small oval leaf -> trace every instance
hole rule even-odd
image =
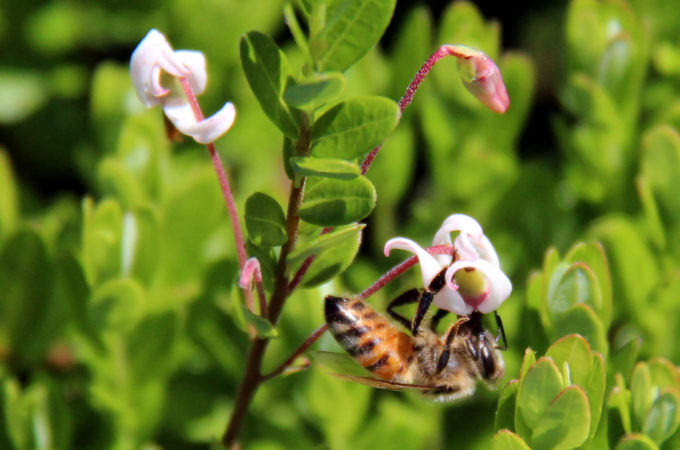
[[[497,432],[492,441],[492,448],[495,450],[530,450],[530,447],[517,435],[508,429],[504,429]]]
[[[345,84],[345,78],[340,72],[328,72],[327,73],[315,74],[303,80],[293,82],[286,86],[283,96],[284,100],[290,105],[297,108],[308,110],[313,110],[327,103],[335,98],[343,91]]]
[[[390,21],[397,0],[335,0],[322,5],[326,8],[324,27],[317,33],[313,34],[310,43],[310,48],[318,69],[322,71],[333,70],[344,71],[365,54],[377,43]],[[321,8],[320,4],[314,3],[317,11]]]
[[[287,240],[285,215],[281,207],[277,201],[271,197],[263,193],[258,192],[252,195],[247,199],[245,209],[245,220],[250,240],[255,244],[259,246],[268,247],[283,245]]]
[[[359,97],[350,99],[335,106],[322,115],[313,125],[311,140],[312,144],[312,154],[316,156],[351,160],[364,155],[383,142],[397,124],[401,115],[398,105],[389,98],[373,96],[371,97]]]
[[[303,202],[299,210],[299,216],[308,223],[323,226],[337,226],[361,220],[371,212],[376,203],[376,191],[371,182],[363,175],[350,180],[339,180],[327,178],[313,177],[308,178]]]
[[[340,159],[312,157],[293,157],[289,159],[291,167],[294,172],[302,176],[317,176],[331,178],[342,179],[346,180],[355,178],[361,174],[361,169],[356,163]]]
[[[569,386],[560,393],[541,418],[532,436],[531,444],[533,449],[575,448],[581,445],[589,437],[590,423],[590,413],[588,399],[582,388],[578,386]]]
[[[291,72],[285,55],[278,47],[271,38],[260,32],[252,31],[241,37],[240,50],[241,62],[250,86],[257,99],[265,113],[276,126],[287,136],[293,139],[297,139],[299,132],[299,113],[291,108],[283,101],[283,93],[287,84],[292,81]]]
[[[553,400],[560,392],[563,388],[563,380],[558,368],[552,360],[547,358],[540,358],[528,371],[521,381],[517,399],[518,405],[518,409],[527,425],[534,430],[539,424],[546,411]]]

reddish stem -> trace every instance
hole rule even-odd
[[[419,86],[431,69],[435,63],[444,57],[452,54],[449,48],[445,45],[443,45],[431,56],[426,61],[414,77],[407,89],[405,93],[399,101],[399,107],[402,114],[404,111],[411,102]],[[366,157],[362,163],[361,168],[361,173],[366,174],[376,156],[381,148],[381,145],[377,145]]]
[[[316,255],[311,255],[305,259],[291,281],[288,288],[289,295],[298,285],[316,257]],[[334,229],[331,227],[325,227],[320,234],[321,235],[327,234]]]
[[[400,275],[415,265],[418,261],[417,255],[413,255],[387,272],[357,296],[360,300],[365,300],[380,289]],[[451,254],[454,248],[450,245],[447,244],[443,245],[439,245],[429,247],[425,250],[434,255],[441,254]]]
[[[270,373],[261,377],[263,381],[270,379],[282,373],[303,353],[328,329],[328,325],[324,324],[318,328],[292,353],[290,357],[283,362],[280,366]]]
[[[232,226],[239,263],[239,267],[243,270],[247,256],[243,234],[238,216],[234,199],[226,173],[226,172],[213,142],[205,145],[209,152],[212,163],[216,172],[225,202]],[[180,78],[179,80],[191,107],[197,122],[204,120],[203,114],[199,104],[187,78]],[[251,288],[249,287],[243,291],[247,307],[254,313],[254,307]]]

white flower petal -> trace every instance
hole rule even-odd
[[[509,296],[512,290],[512,284],[506,275],[497,267],[490,262],[483,259],[479,259],[475,261],[469,261],[461,260],[456,262],[449,267],[445,275],[446,284],[449,289],[454,289],[455,285],[453,282],[453,278],[458,271],[467,268],[473,268],[480,271],[486,278],[489,284],[489,292],[487,297],[479,306],[477,310],[485,314],[496,310]]]
[[[189,70],[175,57],[174,52],[164,35],[153,28],[138,45],[131,56],[130,67],[130,76],[138,96],[145,105],[152,106],[159,104],[152,98],[160,95],[164,95],[168,92],[160,85],[160,78],[161,74],[159,68],[177,77],[185,77],[190,74]]]
[[[430,284],[433,278],[442,270],[443,266],[431,255],[424,249],[415,242],[406,238],[392,238],[385,244],[384,251],[385,256],[389,256],[390,251],[393,249],[398,249],[410,251],[415,254],[418,258],[421,270],[423,284],[426,288]]]
[[[199,95],[204,92],[207,84],[207,79],[206,60],[204,55],[201,51],[185,50],[178,50],[174,52],[176,58],[188,69],[190,73],[187,78],[195,95]]]
[[[207,144],[213,142],[229,130],[234,123],[236,112],[234,105],[228,101],[219,111],[212,116],[205,119],[198,123],[188,102],[184,98],[184,102],[164,102],[164,109],[166,116],[170,119],[177,129],[183,133],[191,136],[198,142],[202,144]]]
[[[453,214],[446,218],[439,229],[436,233],[433,240],[433,245],[451,244],[451,238],[450,234],[455,231],[460,231],[454,245],[459,256],[463,259],[475,260],[479,255],[471,242],[470,237],[475,244],[483,238],[483,230],[479,223],[473,218],[464,214]]]
[[[483,236],[480,243],[477,247],[477,249],[481,258],[488,261],[496,267],[500,268],[500,262],[497,254],[494,248],[489,239],[485,236]]]
[[[446,286],[436,294],[434,298],[434,304],[441,309],[443,309],[454,313],[458,315],[468,315],[473,312],[473,308],[464,301],[463,297],[457,291]]]

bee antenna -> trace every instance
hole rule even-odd
[[[497,345],[496,344],[496,348],[504,351],[508,349],[507,339],[504,328],[501,318],[495,310],[494,313],[499,333],[495,340],[497,344],[502,335],[503,345],[502,347]]]

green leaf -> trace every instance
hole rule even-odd
[[[519,376],[520,379],[524,378],[524,377],[531,367],[535,364],[536,360],[536,355],[534,351],[530,348],[526,348],[524,354],[523,360],[521,366]]]
[[[676,367],[669,361],[663,358],[653,358],[648,363],[649,370],[651,375],[652,383],[662,389],[669,388],[680,388],[680,373]]]
[[[366,226],[358,223],[347,227],[343,227],[321,235],[317,237],[310,238],[309,242],[298,244],[295,250],[287,257],[287,264],[292,265],[300,263],[309,256],[316,255],[329,249],[334,247],[338,247],[346,244],[347,240],[355,236],[357,232],[361,232]]]
[[[642,338],[631,338],[626,344],[611,355],[610,360],[610,364],[611,368],[614,373],[621,373],[627,383],[630,379],[632,374],[633,368],[639,354],[642,343]]]
[[[594,439],[598,429],[602,415],[602,411],[607,384],[606,371],[604,357],[599,353],[593,354],[593,363],[590,378],[584,387],[586,390],[590,407],[591,422],[590,431],[590,438]]]
[[[571,265],[565,273],[560,277],[560,281],[555,288],[553,295],[548,295],[548,308],[554,319],[576,304],[582,303],[590,306],[595,310],[600,310],[602,303],[601,293],[598,281],[592,269],[583,263],[576,263]]]
[[[680,177],[680,134],[673,127],[664,124],[656,127],[645,133],[642,143],[641,174],[645,179],[658,199],[662,211],[675,220],[680,219],[680,208],[677,201],[677,181]]]
[[[514,420],[516,405],[517,392],[519,385],[519,380],[511,380],[501,389],[496,410],[494,424],[494,430],[499,431],[506,429],[514,428]]]
[[[4,105],[0,113],[0,124],[9,125],[17,123],[25,119],[42,107],[49,100],[49,92],[42,76],[38,73],[27,71],[3,70],[0,73],[0,104]]]
[[[397,125],[401,115],[398,105],[389,98],[373,96],[352,98],[335,106],[322,115],[313,125],[311,138],[312,150],[312,155],[316,156],[351,160],[363,156],[377,146],[381,144]]]
[[[245,220],[250,240],[256,245],[264,247],[272,247],[282,245],[287,241],[286,222],[285,214],[277,201],[271,197],[263,193],[258,192],[252,195],[247,199],[245,209]]]
[[[0,184],[0,242],[11,233],[17,223],[19,217],[17,188],[13,170],[7,152],[0,148],[0,180],[4,180]]]
[[[241,308],[246,321],[254,326],[258,336],[263,339],[267,339],[274,338],[278,337],[278,333],[275,327],[267,320],[253,313],[242,304]]]
[[[550,449],[559,448],[568,449],[578,447],[588,438],[590,427],[590,411],[587,397],[583,389],[578,386],[569,386],[561,392],[551,405],[547,409],[534,430],[531,442],[532,449]]]
[[[331,0],[326,5],[325,22],[322,30],[317,33],[312,32],[310,43],[310,48],[318,70],[323,71],[333,70],[344,71],[370,50],[379,40],[390,21],[397,0]],[[319,4],[315,3],[314,8],[319,9]]]
[[[616,447],[616,450],[658,450],[659,447],[650,438],[643,434],[634,433],[626,436],[622,439]]]
[[[572,383],[587,388],[587,383],[592,370],[593,358],[593,354],[587,341],[581,335],[568,335],[557,340],[551,345],[545,354],[545,357],[550,357],[558,367],[562,367],[565,362],[569,364]]]
[[[323,226],[337,226],[357,221],[366,217],[372,210],[375,205],[376,199],[375,189],[368,179],[362,175],[351,180],[339,180],[327,178],[313,177],[308,178],[303,202],[299,210],[299,216],[305,221],[312,224]]]
[[[345,78],[340,72],[327,72],[325,73],[316,73],[302,80],[295,81],[286,86],[283,96],[286,103],[294,107],[312,111],[334,99],[341,94],[345,85]]]
[[[164,312],[150,315],[145,317],[137,323],[126,341],[126,349],[135,382],[141,384],[156,379],[163,379],[164,375],[168,374],[173,365],[173,352],[177,339],[179,328],[179,322],[176,312]]]
[[[659,445],[672,436],[677,429],[680,422],[680,394],[676,388],[662,393],[659,397],[655,399],[646,416],[642,429],[643,432],[655,441]]]
[[[102,284],[93,290],[88,311],[88,319],[97,330],[113,330],[120,332],[131,330],[142,316],[146,305],[146,294],[142,286],[135,279],[127,278],[125,279],[115,279]]]
[[[341,159],[324,158],[316,157],[291,157],[290,162],[293,171],[299,175],[304,176],[316,176],[346,180],[355,178],[361,174],[361,170],[357,164],[353,162]]]
[[[265,113],[276,126],[287,136],[293,139],[297,139],[299,132],[299,120],[298,113],[287,105],[283,99],[283,93],[292,76],[287,60],[284,54],[268,36],[260,32],[252,31],[241,37],[240,50],[241,62],[250,86]]]
[[[106,279],[120,275],[121,265],[121,237],[123,221],[123,213],[120,204],[113,199],[105,200],[96,206],[91,199],[87,198],[83,200],[83,234],[82,255],[83,265],[89,284],[93,286]]]
[[[97,167],[97,178],[99,182],[101,191],[104,195],[113,197],[119,199],[122,205],[126,208],[133,208],[144,203],[146,199],[146,195],[143,191],[138,178],[119,161],[112,158],[104,158]]]
[[[643,362],[636,363],[631,380],[630,393],[631,391],[631,406],[632,418],[637,430],[642,429],[644,423],[650,408],[654,401],[657,394],[653,385],[648,364]]]
[[[530,450],[530,448],[519,436],[515,434],[511,431],[507,429],[502,429],[495,434],[492,441],[492,448],[495,450]]]
[[[596,310],[605,328],[608,328],[611,321],[612,307],[612,285],[609,265],[607,261],[606,254],[602,245],[598,242],[585,243],[579,242],[570,249],[565,258],[566,261],[572,263],[583,262],[592,270],[597,280],[601,295],[601,307]],[[596,305],[591,303],[591,307]]]
[[[338,235],[327,240],[323,239],[330,234],[334,234],[334,232],[321,236],[318,240],[321,247],[317,247],[318,251],[311,254],[316,254],[314,261],[307,271],[301,285],[307,287],[313,287],[323,283],[331,279],[337,275],[345,271],[354,260],[361,244],[363,224],[356,224],[346,229],[337,230]],[[306,253],[312,250],[312,247],[316,247],[315,242],[310,246],[305,246],[301,251]]]
[[[0,301],[0,340],[4,345],[9,344],[9,351],[21,357],[31,360],[39,358],[48,344],[40,334],[40,329],[48,305],[51,271],[45,244],[38,234],[29,230],[20,230],[8,239],[0,255],[0,286],[2,286],[2,301]]]
[[[579,303],[569,309],[555,321],[554,328],[554,337],[557,338],[571,334],[578,333],[587,339],[592,349],[607,355],[608,351],[608,345],[602,324],[592,309],[587,305]]]
[[[529,370],[522,379],[519,386],[517,401],[518,411],[528,426],[535,431],[553,400],[563,389],[563,382],[562,377],[558,368],[552,360],[547,358],[540,358]]]

